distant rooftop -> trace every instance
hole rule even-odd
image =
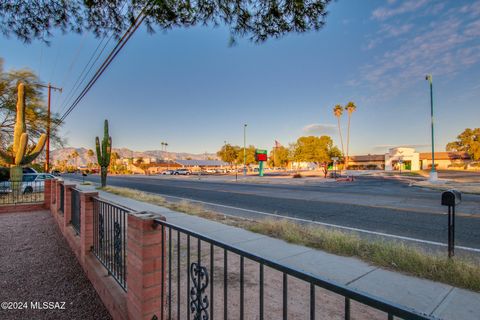
[[[224,166],[228,165],[228,163],[218,160],[175,160],[175,162],[183,166],[203,166],[201,167],[210,166],[212,167],[217,166]]]

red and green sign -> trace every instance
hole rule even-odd
[[[266,160],[267,162],[267,150],[257,149],[256,148],[255,154],[255,158],[259,163],[259,176],[263,176],[263,164]]]

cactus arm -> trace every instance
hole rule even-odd
[[[14,162],[14,157],[10,154],[2,150],[0,150],[0,158],[7,164],[13,164]]]
[[[23,133],[20,138],[19,143],[17,146],[17,148],[15,156],[15,161],[14,159],[15,165],[19,165],[23,162],[27,147],[28,139],[28,135],[27,133]]]
[[[22,162],[20,163],[23,165],[31,163],[34,160],[39,156],[43,149],[46,142],[47,137],[46,134],[42,134],[39,139],[37,144],[33,150],[25,156]]]
[[[97,160],[100,166],[102,165],[102,156],[101,151],[99,138],[97,136],[96,139],[96,146]]]
[[[18,87],[17,103],[16,108],[17,113],[16,114],[16,121],[14,129],[13,153],[16,154],[20,146],[20,142],[22,138],[22,134],[26,132],[25,115],[25,99],[24,84],[20,83]]]

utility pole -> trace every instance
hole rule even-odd
[[[47,120],[47,130],[46,151],[46,155],[45,172],[49,173],[50,169],[50,138],[51,116],[51,89],[59,91],[62,93],[62,88],[58,88],[53,86],[50,83],[47,85],[38,84],[39,88],[40,87],[48,88],[48,99]]]
[[[245,177],[247,173],[246,160],[246,132],[247,124],[244,124],[244,151],[243,149],[244,157],[244,164],[243,173]]]
[[[429,81],[430,91],[430,96],[431,116],[431,139],[432,159],[432,166],[430,174],[430,181],[436,181],[438,178],[438,174],[435,169],[435,165],[434,146],[434,115],[433,96],[433,92],[432,75],[430,74],[426,76],[426,80]]]

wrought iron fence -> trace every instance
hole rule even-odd
[[[59,187],[59,198],[60,196],[59,203],[59,211],[62,216],[64,212],[64,188],[65,188],[63,184],[60,184]]]
[[[80,198],[80,194],[78,190],[74,189],[72,189],[71,194],[71,220],[70,222],[72,226],[77,233],[78,234],[80,234],[81,219],[81,215],[80,213],[81,209]]]
[[[93,243],[92,252],[124,290],[126,290],[126,239],[127,217],[128,209],[96,197],[93,200]]]
[[[14,181],[4,181],[0,182],[0,204],[12,204],[33,203],[44,202],[44,192],[45,186],[44,179],[40,181],[24,181],[20,182]]]
[[[189,320],[228,319],[316,319],[333,318],[350,320],[352,315],[358,316],[362,319],[433,319],[427,315],[423,315],[404,307],[375,297],[351,288],[261,257],[243,250],[161,220],[154,220],[161,228],[163,242],[161,247],[163,259],[162,263],[165,271],[161,273],[161,301],[163,313],[155,315],[153,319],[185,319]]]

